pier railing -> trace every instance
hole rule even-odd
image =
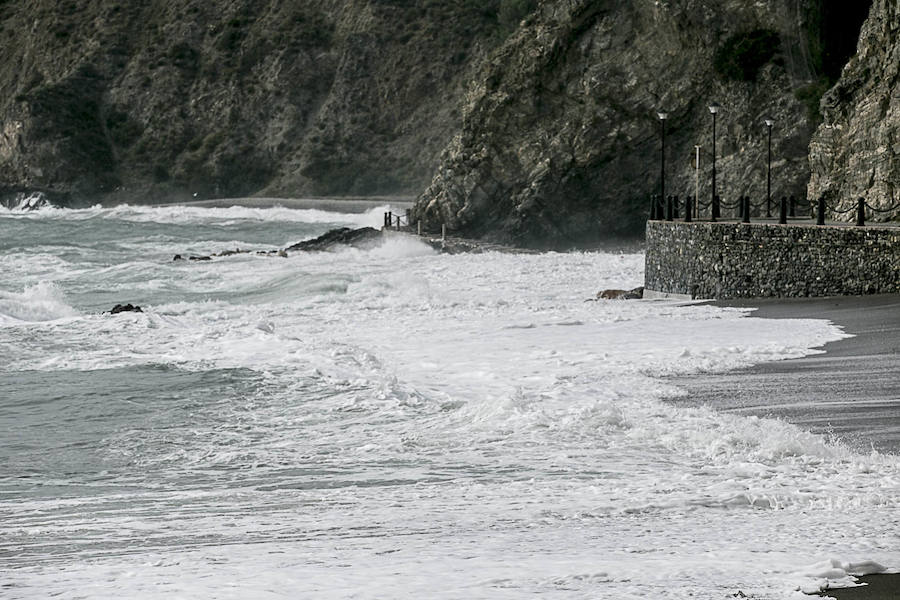
[[[664,199],[658,195],[651,196],[649,220],[681,221],[688,222],[701,219],[712,222],[722,219],[737,220],[743,223],[750,223],[754,213],[756,219],[773,219],[777,217],[779,224],[787,224],[789,219],[815,220],[817,225],[826,225],[826,215],[837,217],[855,212],[855,225],[863,227],[873,214],[900,213],[900,201],[887,208],[879,208],[872,205],[864,198],[859,198],[848,207],[842,209],[833,204],[829,205],[823,196],[816,202],[801,203],[796,200],[795,196],[782,196],[777,203],[774,199],[753,202],[749,196],[741,196],[730,202],[723,201],[718,195],[707,202],[697,202],[693,196],[687,196],[682,203],[678,195],[670,195]]]
[[[411,210],[407,209],[404,215],[394,213],[390,211],[384,213],[384,229],[393,229],[400,230],[405,227],[410,227]]]

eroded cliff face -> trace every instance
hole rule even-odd
[[[809,185],[809,196],[813,198],[824,196],[831,205],[846,209],[860,197],[864,197],[873,206],[883,210],[900,205],[900,4],[894,0],[875,0],[860,35],[857,53],[845,67],[838,83],[822,99],[823,122],[816,131],[810,146],[811,179]],[[899,211],[872,215],[875,219],[883,220],[900,217]]]
[[[183,0],[122,3],[109,0],[0,0],[0,194],[40,189],[80,201],[142,201],[250,195],[419,195],[414,212],[426,227],[532,246],[586,246],[611,236],[640,234],[650,194],[660,189],[660,108],[668,109],[666,190],[673,194],[711,196],[712,120],[707,104],[719,101],[716,139],[717,191],[727,203],[747,193],[759,204],[766,190],[766,117],[772,117],[772,196],[804,196],[810,176],[808,152],[824,65],[843,64],[841,53],[821,43],[828,6],[848,6],[843,0],[453,0],[333,0],[282,2],[271,0]],[[867,29],[871,48],[859,62],[858,86],[843,80],[826,123],[835,124],[847,98],[890,88],[889,77],[867,78],[866,70],[896,74],[896,55],[875,49],[896,32],[896,3],[879,0],[883,24]],[[817,173],[834,173],[846,163],[838,143],[816,153]],[[830,20],[851,41],[842,13]],[[897,162],[879,158],[885,174]],[[691,165],[700,146],[700,171]],[[897,108],[891,103],[870,121]],[[884,124],[883,142],[895,135]],[[872,100],[865,111],[885,105]]]
[[[498,41],[496,16],[474,1],[428,2],[344,0],[285,2],[265,0],[114,2],[110,0],[25,0],[0,3],[0,151],[0,185],[13,190],[33,188],[61,192],[86,201],[279,194],[417,194],[427,185],[440,152],[460,125],[459,103],[473,63]]]
[[[641,231],[649,195],[660,189],[660,126],[656,109],[667,108],[667,194],[694,194],[695,174],[692,165],[696,145],[700,145],[699,195],[705,201],[711,196],[712,118],[706,106],[716,100],[723,106],[716,119],[717,191],[728,203],[747,193],[757,202],[765,199],[767,159],[765,117],[773,117],[773,196],[794,195],[802,199],[809,176],[806,148],[813,129],[810,112],[795,92],[817,78],[809,41],[820,2],[756,2],[564,0],[545,3],[491,59],[467,97],[462,128],[444,154],[434,180],[417,202],[416,212],[428,229],[447,228],[478,236],[491,236],[525,245],[580,246],[614,235]],[[713,67],[717,52],[727,41],[755,29],[778,41],[776,50],[743,79],[728,79]]]

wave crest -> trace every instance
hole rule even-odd
[[[78,312],[66,302],[62,291],[54,284],[50,282],[42,282],[26,288],[20,293],[0,291],[0,323],[31,322],[38,322],[51,321],[63,318],[78,316]]]

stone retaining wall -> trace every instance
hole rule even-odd
[[[648,221],[646,231],[647,250],[646,256],[645,285],[647,296],[663,294],[697,298],[792,297],[900,293],[900,228],[834,226]]]

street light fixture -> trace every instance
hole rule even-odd
[[[712,202],[713,220],[715,219],[716,199],[717,194],[716,193],[716,118],[717,112],[721,109],[721,105],[714,101],[707,107],[713,116],[712,145]]]
[[[768,150],[767,173],[767,191],[766,214],[767,217],[771,217],[771,165],[772,159],[771,142],[772,128],[774,121],[772,118],[768,117],[763,119],[768,131]]]
[[[666,202],[665,189],[665,126],[668,115],[668,112],[664,110],[659,110],[657,114],[661,124],[661,201],[664,207]]]

